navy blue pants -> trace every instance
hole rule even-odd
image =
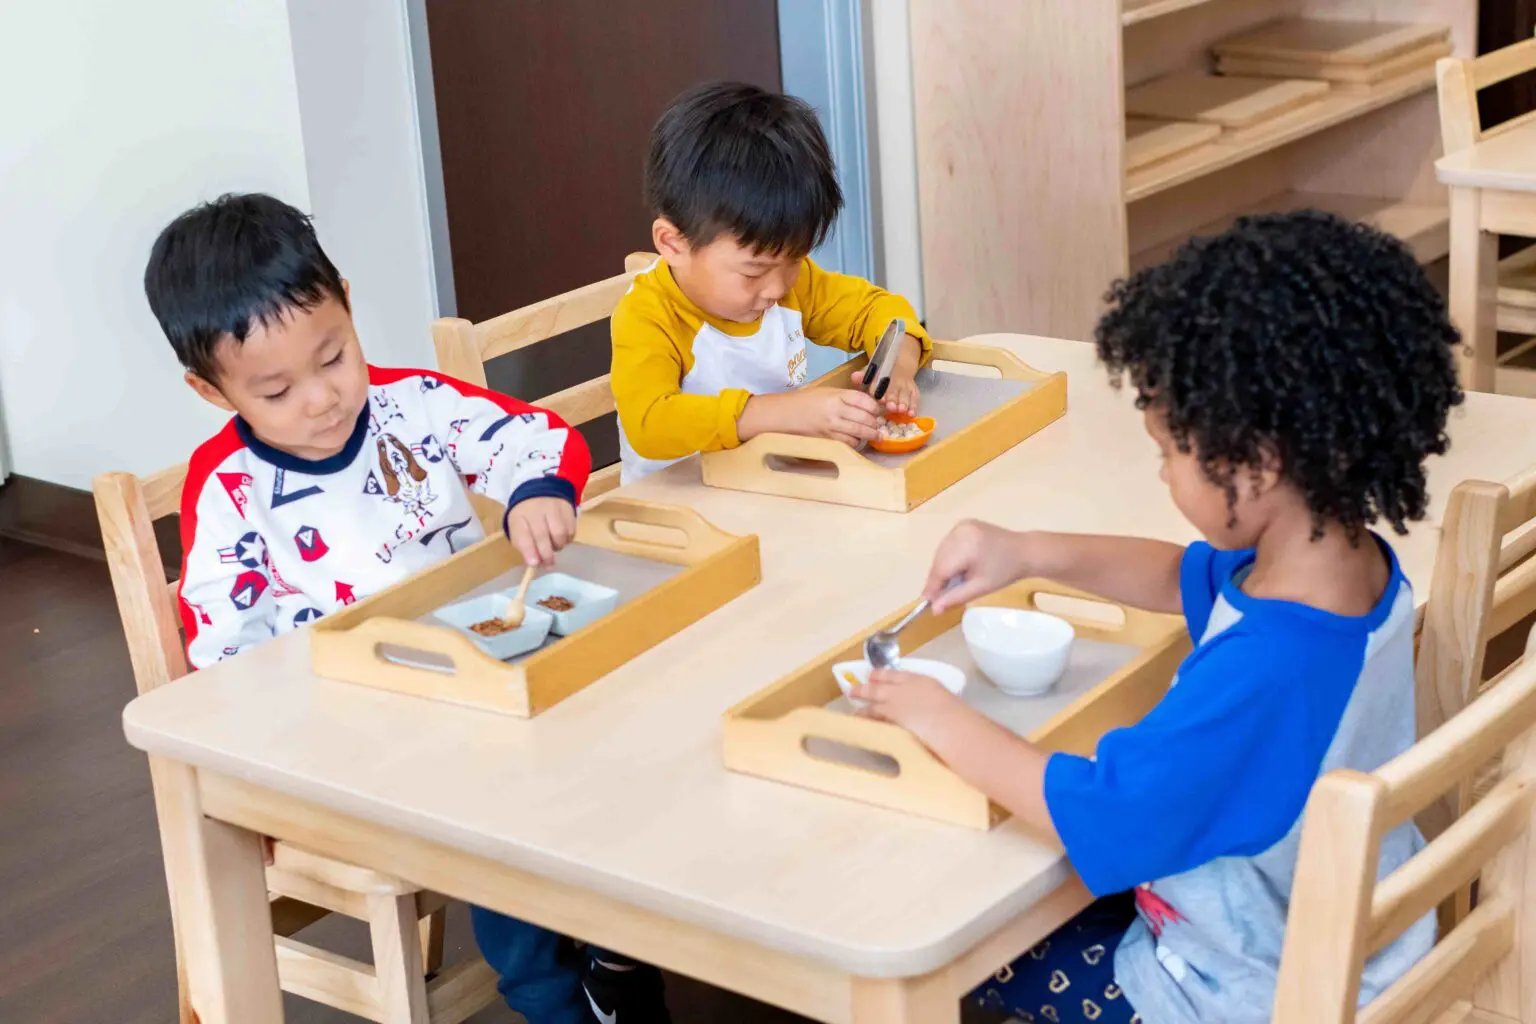
[[[1129,893],[1099,900],[971,993],[970,998],[983,1006],[1029,1024],[1140,1024],[1140,1020],[1114,980],[1114,953],[1135,915],[1134,901]]]
[[[485,959],[499,975],[498,989],[510,1008],[522,1014],[529,1024],[591,1024],[593,1017],[581,983],[583,966],[588,955],[610,960],[609,955],[593,947],[582,953],[572,941],[547,929],[472,905],[470,909],[476,941]],[[620,957],[611,957],[619,963],[632,962]]]

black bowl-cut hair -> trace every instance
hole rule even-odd
[[[1154,406],[1165,414],[1169,431],[1181,451],[1196,453],[1206,474],[1236,500],[1235,475],[1270,463],[1304,495],[1317,533],[1330,523],[1340,523],[1353,540],[1379,518],[1399,533],[1426,513],[1425,458],[1448,450],[1447,415],[1463,399],[1454,364],[1460,337],[1448,318],[1445,304],[1405,244],[1375,229],[1316,210],[1242,218],[1220,235],[1187,241],[1169,261],[1114,284],[1107,297],[1110,308],[1095,330],[1098,353],[1117,385],[1128,376],[1143,408]]]
[[[214,348],[226,334],[241,343],[257,325],[269,326],[294,309],[309,310],[329,298],[349,304],[340,275],[319,244],[309,217],[286,203],[265,194],[227,194],[182,213],[160,232],[152,248],[143,281],[149,304],[183,367],[210,382],[218,381]]]
[[[814,110],[803,101],[743,83],[719,82],[695,86],[677,97],[652,129],[645,175],[645,197],[652,211],[674,223],[691,246],[704,246],[725,233],[755,251],[803,256],[825,241],[844,202],[830,150]]]

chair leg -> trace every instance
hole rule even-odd
[[[423,968],[426,975],[437,971],[442,967],[444,956],[446,909],[441,907],[419,920],[420,939],[423,951]]]
[[[428,1007],[424,973],[422,969],[424,956],[415,894],[397,896],[373,895],[368,896],[369,922],[383,1024],[429,1024]]]

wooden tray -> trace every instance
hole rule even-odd
[[[1126,120],[1126,139],[1125,160],[1127,172],[1132,171],[1181,153],[1215,139],[1221,134],[1221,126],[1207,123],[1170,121],[1132,117]]]
[[[895,725],[850,714],[830,670],[837,662],[861,659],[863,640],[873,631],[887,627],[912,608],[910,604],[726,712],[723,725],[725,762],[728,769],[960,825],[987,830],[1006,814],[948,768],[910,733]],[[961,609],[919,619],[903,633],[904,651],[964,667],[970,679],[964,699],[987,715],[1049,750],[1091,755],[1105,731],[1138,721],[1160,700],[1191,643],[1182,618],[1114,606],[1055,583],[1029,579],[974,604],[978,605],[1044,609],[1072,620],[1078,635],[1066,675],[1053,693],[1033,699],[1003,696],[973,666],[960,635]],[[1075,610],[1061,608],[1063,597]]]
[[[1410,50],[1376,63],[1362,65],[1341,63],[1307,63],[1238,56],[1218,58],[1217,69],[1220,74],[1299,79],[1320,79],[1330,81],[1337,87],[1363,88],[1432,65],[1440,58],[1451,54],[1454,46],[1448,41],[1440,41]]]
[[[918,385],[925,389],[921,412],[939,421],[930,444],[910,455],[885,455],[867,450],[860,452],[832,439],[763,433],[736,448],[702,455],[702,481],[709,486],[900,512],[916,507],[1063,415],[1067,404],[1066,374],[1035,371],[1007,350],[973,343],[939,341],[934,344],[934,365],[923,369]],[[850,387],[849,375],[868,360],[861,356],[805,386],[810,387]]]
[[[1330,85],[1326,81],[1207,75],[1180,73],[1161,77],[1131,88],[1126,94],[1126,113],[1135,116],[1216,124],[1225,129],[1249,128],[1319,100],[1327,93]]]
[[[554,638],[538,651],[504,663],[492,658],[461,632],[430,617],[432,612],[469,594],[515,585],[523,563],[515,549],[498,533],[419,574],[315,623],[310,630],[311,660],[316,674],[362,685],[524,717],[540,713],[752,588],[762,579],[757,536],[737,537],[719,530],[689,509],[612,496],[580,514],[575,542],[558,560],[559,569],[585,557],[590,563],[627,558],[643,565],[682,567],[671,573],[641,574],[616,610],[566,638]]]
[[[1308,64],[1343,64],[1366,66],[1379,63],[1409,51],[1448,40],[1450,32],[1448,25],[1429,23],[1413,24],[1295,18],[1275,22],[1248,33],[1219,41],[1213,48],[1218,58],[1240,57]]]

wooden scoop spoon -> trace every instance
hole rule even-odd
[[[526,613],[526,595],[536,571],[536,566],[530,564],[526,568],[518,592],[509,605],[503,619],[504,624],[511,629],[516,629],[523,624]]]

